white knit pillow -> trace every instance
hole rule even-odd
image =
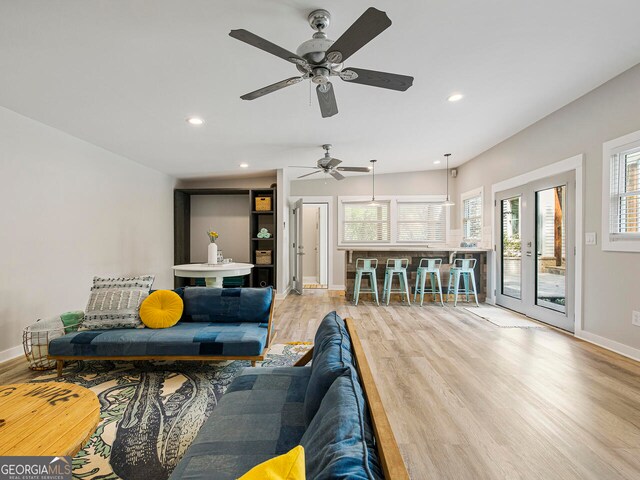
[[[86,308],[84,319],[82,323],[82,329],[89,330],[123,328],[136,328],[142,326],[139,315],[139,306],[148,295],[154,280],[154,275],[136,277],[118,277],[112,278],[94,277],[89,301]]]

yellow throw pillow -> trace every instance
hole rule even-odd
[[[270,459],[256,466],[237,480],[305,480],[306,476],[305,471],[305,463],[304,448],[301,446],[296,446],[286,454]]]
[[[150,294],[142,303],[139,311],[140,317],[145,326],[156,329],[172,327],[181,318],[184,306],[183,301],[178,294],[170,290],[159,290]]]

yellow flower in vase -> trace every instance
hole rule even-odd
[[[210,242],[215,243],[216,240],[219,236],[217,232],[211,230],[207,232],[208,236],[209,236]]]

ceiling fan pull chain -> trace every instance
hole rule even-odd
[[[313,87],[313,83],[311,82],[309,82],[309,107],[312,107],[312,101]]]

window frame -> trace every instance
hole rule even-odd
[[[602,216],[601,247],[603,251],[636,252],[640,252],[640,233],[617,233],[611,232],[610,217],[611,210],[614,206],[613,198],[614,196],[611,187],[611,173],[613,162],[621,162],[620,155],[628,152],[640,148],[640,131],[637,131],[609,141],[603,144],[602,179]]]
[[[337,242],[337,246],[343,248],[373,246],[371,245],[405,247],[410,246],[423,247],[429,245],[446,245],[450,237],[450,207],[445,207],[445,242],[401,242],[397,240],[398,236],[398,203],[406,203],[429,202],[436,203],[446,201],[446,195],[376,195],[376,201],[385,202],[389,202],[390,241],[386,242],[377,241],[369,242],[343,242],[344,228],[344,210],[343,205],[346,203],[371,202],[371,196],[338,196],[337,211],[337,231],[338,235]]]
[[[482,243],[484,236],[484,200],[484,187],[482,186],[461,194],[460,209],[460,224],[462,240],[464,242],[468,241]],[[481,206],[479,218],[480,220],[480,238],[465,237],[465,231],[464,224],[465,220],[464,211],[464,201],[476,197],[480,197]]]

